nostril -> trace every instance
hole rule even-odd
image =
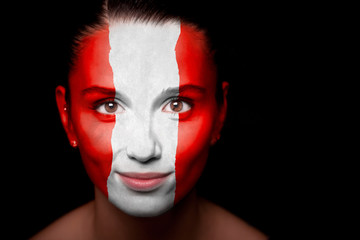
[[[147,157],[142,156],[138,156],[130,155],[128,154],[129,159],[132,160],[138,161],[141,162],[149,162],[154,161],[160,159],[160,157],[156,156],[150,156],[152,157],[147,156]]]
[[[141,162],[148,162],[160,159],[161,157],[161,149],[157,146],[152,147],[154,148],[148,149],[147,150],[144,148],[138,148],[135,150],[127,149],[127,155],[130,160],[133,160]]]
[[[134,156],[127,154],[128,158],[131,160],[137,160]]]

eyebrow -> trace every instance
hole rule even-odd
[[[195,91],[201,93],[205,93],[206,91],[206,89],[202,87],[195,85],[190,84],[186,84],[179,87],[168,88],[163,90],[161,94],[179,94],[186,91],[190,90]],[[84,95],[94,93],[100,93],[106,95],[115,95],[115,89],[102,87],[94,86],[92,87],[87,88],[83,90],[82,90],[81,94]]]
[[[81,91],[81,95],[85,95],[95,93],[100,93],[106,95],[115,95],[115,89],[109,88],[107,88],[94,86],[92,87],[91,87],[84,89]]]
[[[179,87],[172,87],[165,89],[156,97],[157,101],[161,100],[161,99],[180,94],[187,91],[192,91],[201,94],[205,94],[207,90],[203,87],[191,84],[186,84]],[[82,90],[81,93],[82,96],[89,94],[98,93],[106,95],[115,97],[119,97],[122,101],[129,104],[131,102],[129,97],[128,97],[124,94],[116,91],[115,89],[111,88],[101,87],[97,86],[93,86]]]
[[[101,94],[110,96],[118,98],[122,101],[126,103],[130,103],[130,98],[125,95],[125,94],[118,92],[113,88],[100,87],[96,86],[93,86],[82,90],[81,93],[82,96],[89,94],[95,93],[99,93]]]
[[[195,85],[191,84],[184,84],[186,85],[182,85],[179,87],[169,88],[162,91],[162,94],[181,94],[182,92],[189,91],[194,91],[203,94],[206,92],[206,89],[200,86]]]

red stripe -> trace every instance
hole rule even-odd
[[[80,48],[82,51],[77,60],[75,70],[71,76],[70,81],[72,108],[72,122],[79,138],[79,145],[80,151],[84,165],[89,176],[93,183],[108,197],[107,184],[107,180],[110,173],[113,155],[112,151],[111,142],[112,131],[114,127],[115,123],[114,119],[106,119],[99,114],[94,114],[94,110],[90,108],[90,104],[96,100],[105,97],[98,93],[94,93],[84,98],[81,93],[84,89],[95,86],[99,86],[114,90],[113,99],[115,96],[115,87],[113,81],[113,73],[109,61],[110,44],[109,43],[109,31],[107,27],[106,29],[95,33],[95,34],[85,38],[82,42]]]
[[[214,112],[207,105],[202,106],[203,103],[212,105],[216,102],[212,99],[210,100],[195,104],[191,110],[191,114],[186,112],[179,115],[178,134],[178,141],[176,153],[175,169],[176,177],[176,187],[174,205],[179,201],[194,187],[204,168],[208,154],[209,142],[214,116]],[[190,84],[204,86],[208,92],[207,96],[211,96],[211,93],[214,92],[213,82],[214,76],[209,56],[204,50],[204,41],[198,39],[203,39],[203,35],[188,26],[181,24],[181,32],[176,47],[176,57],[178,65],[180,78],[179,86]]]

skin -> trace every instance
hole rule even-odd
[[[160,216],[152,218],[139,218],[128,215],[120,211],[105,198],[96,189],[95,194],[95,200],[69,213],[52,224],[31,239],[34,240],[69,239],[85,239],[90,240],[125,239],[168,240],[179,240],[183,239],[196,240],[236,240],[240,239],[253,240],[264,240],[269,238],[262,233],[242,220],[236,217],[225,210],[207,201],[196,196],[195,190],[189,194],[189,195],[173,208],[164,214]]]
[[[56,90],[56,97],[61,120],[70,142],[77,141],[85,167],[95,186],[95,200],[77,209],[60,219],[32,239],[56,239],[60,236],[64,239],[267,239],[264,235],[241,220],[219,207],[197,196],[193,188],[205,165],[209,147],[216,142],[225,119],[227,106],[226,97],[228,85],[225,81],[222,86],[224,104],[220,106],[216,103],[215,94],[216,81],[213,64],[209,56],[203,35],[188,26],[182,26],[181,31],[182,36],[176,44],[176,59],[179,69],[180,85],[198,85],[205,91],[188,90],[177,95],[191,99],[191,103],[182,102],[185,112],[176,112],[168,105],[175,102],[166,102],[160,105],[158,100],[164,90],[173,87],[172,83],[164,78],[161,82],[143,80],[137,83],[130,77],[120,76],[121,81],[114,80],[118,75],[113,71],[116,61],[103,61],[109,58],[111,35],[109,41],[109,27],[95,33],[84,39],[84,47],[77,61],[77,67],[70,77],[70,103],[66,102],[66,89],[59,85]],[[120,184],[114,190],[120,189],[120,195],[126,195],[136,207],[136,211],[130,208],[126,201],[116,198],[112,199],[106,187],[109,172],[114,168],[113,152],[117,152],[119,156],[123,156],[118,166],[132,167],[133,169],[150,168],[152,172],[169,166],[169,158],[166,149],[170,149],[169,134],[162,128],[172,129],[174,115],[178,125],[178,131],[176,153],[179,171],[176,176],[177,181],[175,199],[161,201],[167,197],[160,190],[151,195],[147,195],[146,201],[134,195]],[[118,95],[114,82],[127,92],[128,104],[121,105],[117,114],[108,114],[104,105],[98,105],[95,109],[92,103]],[[129,126],[122,130],[121,126],[117,132],[121,132],[116,149],[112,148],[113,131],[120,118],[123,125],[128,121]],[[106,94],[95,92],[91,95],[84,95],[84,90],[96,86],[114,90]],[[120,137],[126,135],[126,129],[131,129],[138,136],[137,140],[126,140]],[[169,67],[160,70],[154,80],[164,75],[169,76]],[[151,126],[152,136],[144,134],[144,129],[138,126]],[[159,28],[163,32],[170,31],[173,26],[165,25]],[[150,202],[161,203],[158,210],[153,204],[148,207],[142,205]],[[139,62],[125,69],[147,63],[146,57]],[[132,72],[128,72],[125,76],[141,72],[141,69],[136,69]],[[149,159],[157,159],[156,163],[149,164]],[[116,55],[116,48],[112,44],[111,49]],[[140,118],[141,125],[133,126]],[[171,187],[173,183],[169,180],[166,184]],[[63,109],[66,104],[70,109]],[[136,119],[131,116],[142,116]],[[129,36],[134,36],[130,30]]]

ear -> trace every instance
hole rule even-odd
[[[58,86],[56,89],[56,100],[58,109],[60,116],[61,121],[71,145],[71,146],[76,147],[78,142],[76,135],[74,131],[72,123],[70,117],[70,110],[69,105],[66,101],[66,89],[62,86]]]
[[[220,138],[220,133],[222,129],[226,118],[227,110],[227,96],[229,85],[229,83],[225,81],[223,82],[222,83],[223,97],[223,101],[222,105],[219,105],[219,108],[217,117],[214,130],[213,133],[211,143],[212,145],[216,143]]]

